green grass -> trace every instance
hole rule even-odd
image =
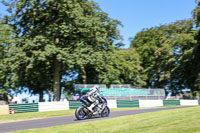
[[[14,114],[0,115],[0,122],[7,122],[21,120],[26,120],[30,119],[41,118],[52,117],[57,116],[70,115],[74,113],[74,110],[64,110],[60,111],[56,111],[40,112],[34,112],[22,113]]]
[[[171,110],[155,112],[135,115],[130,116],[126,116],[115,118],[100,120],[98,121],[86,122],[75,124],[68,125],[58,126],[47,128],[29,130],[14,132],[17,133],[81,133],[134,133],[200,133],[200,107],[198,106],[199,107],[186,108]]]
[[[40,112],[36,112],[22,113],[14,114],[0,115],[0,123],[4,122],[8,122],[22,120],[26,120],[40,118],[54,117],[57,116],[72,115],[74,115],[75,110],[65,110],[61,111],[56,111]],[[111,111],[115,111],[124,110],[137,109],[135,108],[118,108],[116,109],[111,109]]]

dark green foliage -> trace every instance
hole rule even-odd
[[[9,55],[8,53],[10,48],[12,45],[12,39],[13,35],[12,28],[9,26],[2,23],[4,21],[0,19],[0,100],[3,100],[8,101],[8,95],[10,92],[10,88],[15,88],[15,83],[12,81],[11,76],[13,76],[14,77],[10,69],[8,69],[6,64],[5,63],[5,57],[6,59]]]
[[[121,23],[119,21],[110,19],[106,13],[102,12],[96,3],[85,0],[81,1],[77,0],[60,0],[62,1],[54,0],[34,0],[30,1],[16,0],[6,2],[5,0],[3,4],[9,5],[9,9],[11,12],[8,23],[13,26],[16,34],[15,43],[15,48],[11,49],[11,59],[6,62],[11,65],[16,74],[19,85],[20,86],[29,88],[32,93],[40,93],[42,99],[43,91],[51,90],[53,87],[55,101],[59,101],[60,97],[60,88],[64,83],[60,84],[62,76],[69,76],[69,73],[75,72],[79,73],[79,76],[82,82],[87,83],[85,69],[89,66],[96,66],[106,58],[106,52],[111,51],[113,47],[112,44],[115,39],[120,39],[119,32],[116,27]]]
[[[141,55],[142,59],[142,66],[144,69],[144,74],[146,78],[147,86],[145,87],[160,88],[167,88],[171,90],[172,94],[175,94],[183,89],[188,88],[192,89],[195,88],[188,84],[192,83],[188,77],[196,75],[189,72],[193,66],[198,67],[192,63],[194,53],[194,49],[197,45],[197,41],[195,39],[196,32],[193,28],[193,20],[184,20],[182,21],[178,21],[169,25],[161,25],[161,26],[148,29],[142,31],[136,35],[131,44],[131,47],[136,48],[136,51]]]
[[[200,24],[199,26],[200,20],[200,1],[198,0],[196,0],[197,5],[195,9],[193,11],[193,18],[195,21],[196,26],[198,30],[195,38],[197,41],[197,43],[193,49],[192,54],[192,60],[189,65],[192,67],[190,68],[192,69],[188,70],[188,74],[185,76],[188,76],[189,80],[187,82],[192,89],[194,93],[193,92],[194,97],[195,95],[199,95],[200,96],[199,94],[200,90],[200,51],[199,53],[200,49],[200,29],[199,31]]]
[[[145,84],[145,83],[141,74],[141,73],[143,69],[140,65],[141,64],[140,57],[135,50],[136,49],[130,48],[128,49],[117,49],[110,53],[110,58],[111,58],[109,62],[108,61],[100,72],[99,70],[99,77],[100,83],[108,84],[131,84],[135,86],[144,86]]]

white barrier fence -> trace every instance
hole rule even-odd
[[[163,100],[139,100],[139,107],[154,107],[163,106]]]
[[[38,108],[39,112],[49,111],[64,110],[69,110],[70,108],[69,101],[66,101],[62,102],[42,102],[38,103]],[[164,106],[163,100],[139,100],[139,106],[140,108],[149,107],[159,107]],[[199,105],[199,101],[197,100],[180,100],[180,105]],[[117,105],[117,100],[107,100],[109,108],[115,108],[119,107]]]
[[[198,100],[180,100],[180,104],[183,105],[198,105]]]
[[[117,108],[117,104],[116,100],[109,100],[107,101],[108,103],[108,107],[111,108]]]
[[[38,104],[39,112],[49,111],[64,110],[69,110],[69,102],[67,101],[63,102],[41,102]]]
[[[137,107],[141,108],[150,107],[159,107],[171,105],[175,106],[179,105],[186,106],[193,106],[200,105],[200,100],[140,100],[130,101],[112,100],[108,100],[107,99],[109,108],[124,108]],[[80,106],[83,105],[78,101],[64,101],[60,102],[42,102],[38,103],[38,106],[34,106],[35,112],[39,111],[40,112],[51,111],[64,110],[75,109]],[[15,105],[11,105],[13,104],[9,105],[0,106],[0,115],[5,114],[9,114],[9,109],[13,108],[11,107],[13,106],[21,107],[20,103],[19,106],[17,104]],[[28,112],[30,112],[28,108],[27,111]],[[26,105],[28,106],[29,105],[30,103]],[[23,110],[23,112],[26,112],[26,111]],[[22,112],[18,112],[21,113],[23,113]]]

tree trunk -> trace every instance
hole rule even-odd
[[[81,76],[82,82],[83,84],[87,84],[87,74],[84,66],[81,66],[81,71],[82,75]]]
[[[40,91],[39,96],[40,94],[39,98],[39,102],[43,102],[43,94],[44,96],[43,91]]]
[[[52,97],[51,92],[52,94],[51,88],[49,91],[48,89],[49,99],[48,101],[51,102],[51,95]]]
[[[53,101],[60,101],[60,72],[61,66],[59,61],[55,58],[54,59],[54,69],[53,84],[53,90],[54,96],[53,97]]]
[[[9,103],[8,96],[8,95],[9,94],[5,93],[3,95],[3,100],[7,101],[5,102],[8,103]]]

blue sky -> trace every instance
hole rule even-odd
[[[122,36],[123,36],[124,40],[122,41],[125,45],[124,49],[125,48],[128,48],[130,44],[129,38],[134,36],[143,29],[161,25],[162,24],[169,24],[176,21],[176,20],[180,20],[192,18],[192,11],[195,7],[196,5],[194,1],[195,0],[93,0],[98,3],[100,7],[104,12],[108,13],[110,18],[117,19],[121,21],[123,25],[124,26],[119,28]],[[5,13],[6,15],[6,9],[1,3],[0,6],[0,14],[4,15]],[[37,95],[36,97],[32,97],[30,100],[36,99]],[[23,97],[26,97],[29,96],[24,94]]]
[[[99,4],[101,8],[104,12],[108,13],[111,18],[120,20],[124,26],[124,27],[120,28],[121,34],[125,40],[122,42],[126,44],[125,48],[129,47],[130,42],[128,38],[133,37],[144,28],[148,28],[161,25],[162,24],[167,24],[177,21],[175,20],[180,20],[192,18],[192,11],[195,7],[196,5],[195,0],[93,0],[98,3],[100,3]]]

